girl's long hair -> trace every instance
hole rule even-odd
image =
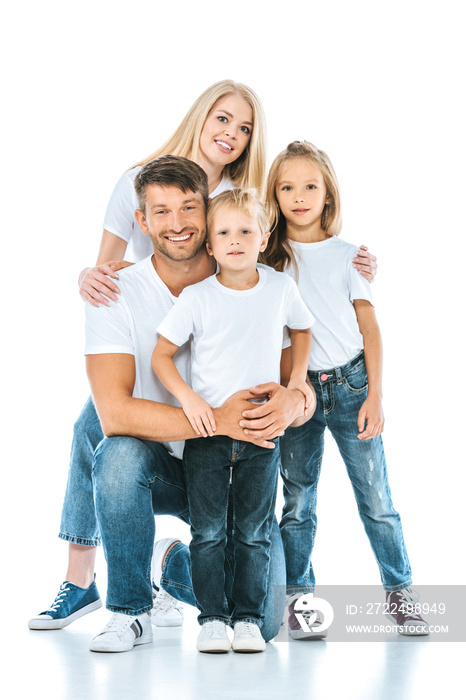
[[[231,80],[223,80],[214,84],[205,90],[194,103],[176,130],[166,143],[149,156],[132,167],[142,166],[160,156],[169,154],[186,157],[196,162],[198,158],[200,138],[205,121],[219,100],[231,94],[240,95],[251,107],[253,124],[251,137],[245,149],[238,159],[224,167],[224,172],[233,182],[236,187],[255,188],[262,192],[264,184],[266,161],[266,132],[264,111],[259,99],[252,89],[245,85]]]
[[[291,245],[286,235],[286,220],[279,207],[276,190],[281,168],[287,163],[297,158],[305,158],[315,165],[322,173],[329,201],[325,206],[322,215],[321,226],[328,236],[334,236],[339,235],[342,226],[340,193],[337,178],[332,163],[326,153],[307,141],[294,141],[288,145],[286,149],[279,153],[273,162],[268,175],[266,189],[266,205],[271,224],[271,233],[267,249],[261,254],[260,261],[282,272],[287,266],[292,265],[297,278],[298,268],[297,261]]]

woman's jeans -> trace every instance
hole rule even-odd
[[[170,514],[189,522],[187,497],[182,462],[173,457],[158,443],[127,437],[104,438],[92,400],[89,398],[75,426],[68,481],[62,515],[60,537],[70,542],[90,546],[99,545],[101,536],[108,565],[107,607],[113,611],[136,615],[152,608],[152,594],[150,575],[150,563],[155,531],[154,514]],[[262,635],[268,641],[278,633],[284,607],[283,590],[285,582],[285,568],[282,544],[277,522],[274,518],[271,534],[271,556]],[[166,557],[161,583],[164,589],[176,598],[191,605],[196,605],[191,579],[191,567],[188,547],[181,543],[173,548]],[[233,545],[229,535],[226,553],[225,578],[225,591],[231,607],[232,573],[234,569]],[[274,606],[274,594],[281,597]]]
[[[336,441],[351,481],[361,519],[377,561],[383,586],[388,591],[399,590],[411,584],[411,571],[403,536],[400,517],[393,507],[387,474],[382,438],[378,437],[366,440],[358,440],[357,415],[367,395],[368,383],[363,351],[358,356],[343,366],[317,372],[308,372],[309,378],[316,391],[317,407],[312,419],[300,427],[287,429],[280,443],[285,502],[280,527],[285,553],[287,576],[287,593],[295,593],[314,589],[315,579],[311,558],[316,533],[317,519],[316,513],[317,489],[324,449],[324,432],[327,427]]]
[[[186,441],[183,460],[186,476],[192,539],[190,546],[193,588],[200,613],[198,619],[201,624],[214,619],[234,623],[241,620],[263,625],[270,557],[270,536],[274,516],[280,460],[278,440],[274,449],[267,449],[248,442],[234,440],[224,435]],[[225,606],[225,555],[228,527],[232,523],[232,541],[234,548],[234,567],[231,594],[234,609]]]

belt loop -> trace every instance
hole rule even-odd
[[[334,369],[338,385],[342,384],[342,375],[341,368],[339,367],[334,368]]]

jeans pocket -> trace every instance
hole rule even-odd
[[[352,393],[358,394],[368,390],[368,381],[366,369],[364,362],[362,365],[358,365],[343,378],[343,382],[347,389]]]

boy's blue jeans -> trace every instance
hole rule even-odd
[[[346,365],[317,372],[311,371],[307,373],[316,391],[317,405],[313,418],[300,427],[287,429],[280,445],[285,500],[280,526],[285,554],[287,573],[287,593],[301,593],[303,589],[314,590],[315,579],[311,558],[316,533],[317,519],[316,513],[317,489],[324,449],[324,432],[327,427],[336,441],[350,478],[361,518],[379,567],[383,587],[388,591],[399,590],[411,584],[411,571],[403,536],[400,517],[393,507],[388,480],[382,440],[381,436],[367,440],[358,440],[357,415],[367,395],[368,383],[363,351]]]
[[[186,475],[192,539],[190,546],[193,588],[200,613],[198,619],[200,623],[216,619],[234,623],[241,620],[263,625],[270,557],[271,531],[274,515],[280,459],[278,440],[274,449],[265,449],[254,444],[220,436],[186,441],[183,461]],[[233,579],[231,589],[232,609],[225,606],[225,552],[229,523],[231,527],[234,558]]]
[[[111,573],[109,566],[108,609],[137,615],[137,610],[149,610],[152,604],[152,594],[147,566],[151,556],[154,536],[154,514],[166,513],[178,516],[188,523],[188,504],[181,461],[171,457],[160,444],[124,437],[104,438],[93,402],[89,399],[75,425],[68,480],[63,509],[59,536],[67,541],[88,546],[100,545],[101,535],[94,502],[93,479],[94,450],[99,446],[96,486],[103,510],[102,540],[112,560]],[[273,638],[279,631],[284,600],[274,605],[274,594],[281,594],[285,581],[285,568],[282,544],[277,522],[274,518],[271,536],[272,543],[264,622],[262,633],[266,640]],[[161,582],[164,589],[176,598],[191,605],[196,605],[192,587],[189,548],[181,542],[171,550],[166,558]],[[231,602],[232,572],[234,568],[233,548],[230,535],[226,552],[225,587],[227,598]],[[136,593],[125,582],[126,575],[143,583],[143,592]],[[123,547],[118,542],[120,529],[129,543]],[[118,513],[116,522],[104,514],[112,511]],[[142,543],[133,527],[133,520],[142,533]],[[136,505],[141,496],[144,506],[143,511]],[[121,482],[115,476],[121,470],[123,478]],[[134,467],[140,464],[142,474]],[[137,571],[142,565],[143,573]]]

